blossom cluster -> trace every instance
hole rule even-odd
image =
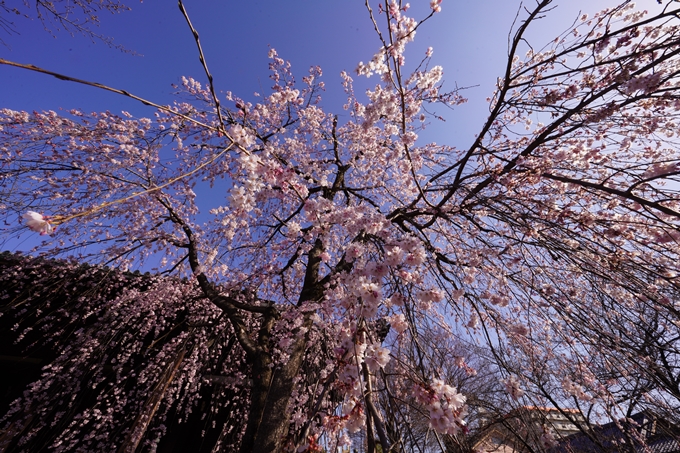
[[[449,385],[440,379],[433,379],[431,383],[427,386],[417,385],[414,388],[414,393],[417,399],[429,410],[430,420],[430,425],[433,429],[442,434],[446,434],[455,435],[464,430],[465,424],[464,418],[467,411],[465,403],[466,397],[457,392],[456,388]]]
[[[524,391],[520,387],[520,383],[516,375],[511,375],[506,378],[500,380],[502,384],[504,384],[505,389],[508,394],[515,400],[519,399],[524,395]]]
[[[396,0],[391,0],[386,11],[390,20],[390,32],[393,37],[393,42],[387,47],[383,47],[376,53],[368,64],[360,62],[356,70],[359,75],[363,75],[369,77],[374,73],[383,74],[389,70],[389,65],[388,60],[392,59],[397,66],[403,66],[405,63],[404,53],[406,44],[410,42],[415,38],[417,23],[415,19],[403,15],[402,10]],[[441,0],[432,0],[431,5],[433,11],[438,12],[442,10],[440,6]]]
[[[42,215],[34,211],[27,211],[22,217],[26,223],[26,225],[29,229],[42,235],[48,235],[52,233],[54,229],[48,217]]]

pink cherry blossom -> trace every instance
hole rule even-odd
[[[22,215],[22,217],[26,223],[29,229],[42,235],[47,235],[51,234],[54,230],[48,218],[36,212],[32,211],[28,211]]]
[[[513,375],[501,380],[505,387],[506,392],[515,400],[519,399],[524,395],[524,391],[520,387],[520,383],[516,375]]]
[[[211,394],[210,418],[232,443],[214,448],[228,451],[311,450],[326,440],[329,452],[351,442],[349,434],[365,429],[388,452],[396,439],[404,439],[403,451],[437,449],[428,428],[464,446],[467,414],[466,392],[490,388],[500,416],[525,402],[566,409],[575,402],[595,414],[581,426],[585,431],[601,420],[616,420],[639,403],[663,413],[680,406],[676,382],[680,233],[680,76],[677,46],[679,10],[673,1],[648,14],[626,3],[568,23],[569,30],[547,43],[530,43],[537,18],[550,13],[547,1],[522,8],[510,34],[509,52],[477,130],[455,135],[456,144],[433,142],[430,127],[466,102],[452,79],[413,40],[441,10],[441,0],[424,4],[424,18],[408,17],[415,9],[391,0],[366,11],[381,39],[357,68],[359,76],[379,76],[367,86],[341,73],[344,113],[326,111],[320,97],[326,87],[318,66],[298,74],[273,48],[269,51],[270,82],[261,95],[244,98],[217,90],[203,54],[205,81],[182,78],[178,100],[146,119],[104,110],[88,114],[78,110],[27,112],[0,109],[1,212],[10,233],[18,212],[34,207],[61,214],[52,219],[31,210],[21,217],[31,231],[50,235],[58,223],[61,241],[43,241],[34,252],[127,270],[150,269],[168,276],[132,285],[127,272],[79,270],[72,264],[54,265],[59,284],[36,262],[23,262],[0,274],[0,297],[7,302],[19,343],[32,343],[38,331],[61,349],[2,422],[4,438],[30,449],[43,439],[55,439],[42,449],[62,451],[151,450],[171,417],[188,418]],[[67,285],[64,293],[51,297],[79,272],[88,277],[116,275],[101,286],[110,298],[96,292],[82,295]],[[535,442],[553,443],[547,434]]]

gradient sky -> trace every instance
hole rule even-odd
[[[247,100],[253,100],[252,92],[267,93],[270,86],[267,55],[270,45],[284,58],[291,61],[294,73],[305,76],[310,65],[319,65],[323,68],[326,88],[322,105],[328,112],[343,114],[341,107],[345,100],[338,74],[343,70],[353,72],[358,62],[370,60],[380,45],[362,0],[248,0],[185,0],[185,6],[200,36],[218,92],[230,91]],[[131,11],[115,15],[103,14],[98,32],[115,38],[115,42],[136,53],[125,53],[83,36],[56,31],[52,37],[37,19],[12,18],[19,34],[10,35],[0,29],[5,46],[0,46],[0,58],[42,67],[49,70],[123,89],[160,104],[172,103],[175,84],[183,75],[206,81],[191,33],[174,1],[130,0]],[[522,2],[517,0],[443,0],[441,12],[418,30],[416,40],[407,47],[407,62],[419,62],[429,45],[435,49],[432,63],[445,67],[445,88],[471,87],[464,92],[469,102],[453,111],[437,111],[445,116],[446,122],[432,126],[426,140],[467,147],[489,112],[485,100],[492,93],[497,76],[502,73],[507,57],[508,33]],[[139,117],[153,115],[154,109],[122,96],[17,68],[0,65],[0,108],[19,110],[53,110],[77,108],[87,112],[108,110],[115,113],[125,110]],[[538,48],[567,28],[583,12],[592,13],[604,7],[616,4],[616,0],[555,0],[556,10],[537,23],[529,35]],[[412,0],[409,15],[420,20],[429,13],[429,0]],[[357,94],[378,81],[373,79],[359,81],[357,75]],[[639,5],[651,9],[659,8],[655,0],[640,0]],[[14,248],[15,241],[5,242],[0,237],[0,246]],[[535,0],[526,0],[528,6],[535,4]]]
[[[368,61],[378,48],[379,44],[362,0],[270,0],[230,1],[186,0],[185,5],[200,36],[218,91],[229,90],[247,100],[254,91],[265,92],[269,86],[267,53],[269,46],[276,48],[280,56],[292,62],[294,71],[304,76],[310,64],[322,66],[327,89],[324,106],[336,112],[343,101],[339,75],[342,70],[353,71],[360,60]],[[131,11],[116,15],[102,14],[100,32],[140,55],[124,53],[83,37],[58,31],[53,38],[38,20],[14,19],[19,35],[1,36],[10,48],[0,46],[0,57],[124,89],[158,103],[172,102],[173,85],[183,75],[205,80],[191,34],[174,1],[130,0]],[[505,63],[508,33],[520,5],[519,0],[444,0],[441,13],[418,30],[416,41],[409,46],[410,61],[419,60],[429,45],[435,49],[433,64],[444,66],[447,87],[479,85],[465,92],[472,102],[464,110],[482,107]],[[152,115],[152,109],[120,96],[19,69],[2,66],[0,70],[0,106],[19,110],[68,109],[128,111],[136,115]],[[533,34],[541,45],[567,27],[582,9],[586,12],[617,2],[613,0],[556,0],[557,8],[552,16],[538,23]],[[412,0],[410,13],[417,19],[424,17],[429,9],[427,0]],[[656,0],[642,0],[653,8]]]

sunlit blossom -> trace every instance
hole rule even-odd
[[[42,235],[47,235],[51,234],[54,230],[48,217],[38,213],[34,211],[28,211],[22,215],[22,217],[29,229]]]

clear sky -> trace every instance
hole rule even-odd
[[[339,75],[342,70],[353,72],[360,60],[369,61],[378,48],[379,43],[362,0],[248,0],[185,0],[185,5],[200,36],[218,92],[231,91],[242,99],[251,100],[253,91],[267,93],[271,83],[268,77],[268,48],[274,47],[282,58],[290,60],[294,71],[302,78],[311,64],[323,68],[326,91],[322,104],[326,110],[341,115],[344,98]],[[116,15],[102,14],[99,31],[135,53],[125,53],[85,37],[56,31],[54,36],[44,30],[40,21],[13,17],[19,34],[9,35],[0,29],[5,46],[0,46],[0,58],[38,66],[57,72],[123,89],[160,104],[172,103],[175,83],[183,76],[191,76],[203,82],[205,78],[189,28],[174,1],[148,0],[130,0],[131,11]],[[426,140],[467,147],[488,113],[485,100],[492,92],[496,78],[502,73],[507,57],[508,32],[520,7],[520,0],[443,0],[442,12],[418,30],[415,42],[410,44],[407,56],[411,62],[420,61],[428,46],[434,47],[433,63],[444,67],[446,87],[472,87],[464,92],[471,102],[451,112],[444,112],[447,122],[433,126]],[[77,108],[86,111],[127,111],[136,116],[152,116],[155,110],[128,98],[21,69],[0,65],[0,108],[19,110],[53,110]],[[582,12],[593,13],[603,7],[615,5],[618,0],[555,0],[556,10],[547,18],[539,21],[531,34],[539,48],[569,26]],[[419,20],[429,13],[429,0],[412,0],[409,14]],[[656,0],[640,0],[639,5],[648,9],[659,8]],[[375,83],[375,79],[359,81],[358,91]],[[530,8],[536,0],[525,0]]]
[[[310,65],[321,65],[327,88],[325,107],[339,111],[342,95],[338,74],[343,70],[353,71],[360,60],[368,61],[378,48],[378,42],[362,0],[268,0],[230,1],[186,0],[185,5],[200,36],[219,91],[229,90],[246,99],[255,91],[264,92],[269,86],[267,53],[269,45],[276,48],[280,56],[292,62],[294,70],[303,76]],[[20,35],[3,35],[2,39],[11,47],[0,47],[1,57],[124,89],[159,103],[171,103],[174,83],[183,75],[204,80],[191,34],[174,1],[148,0],[144,2],[130,0],[131,11],[116,15],[102,14],[100,32],[140,55],[123,53],[82,36],[72,37],[62,32],[53,37],[44,30],[39,20],[14,19]],[[448,87],[480,85],[466,92],[472,103],[465,110],[484,108],[484,99],[492,92],[494,80],[502,71],[506,54],[508,33],[520,4],[519,0],[444,0],[441,13],[418,31],[416,40],[410,47],[411,61],[419,60],[429,45],[435,47],[434,63],[444,66]],[[0,106],[17,110],[68,109],[128,111],[137,115],[152,115],[152,109],[115,95],[11,67],[0,67]],[[581,9],[588,13],[617,0],[556,0],[557,9],[551,18],[538,23],[535,32],[541,41],[546,41],[568,26]],[[429,9],[427,0],[413,0],[411,11],[416,19],[423,17]],[[656,0],[641,0],[653,8]],[[530,7],[535,0],[527,0]]]

